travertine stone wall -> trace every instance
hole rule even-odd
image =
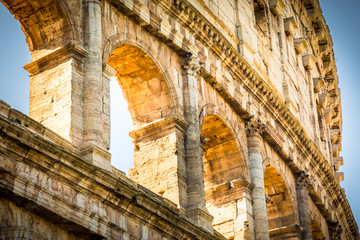
[[[188,124],[184,121],[175,117],[170,117],[160,121],[158,121],[130,133],[130,135],[134,140],[135,145],[134,162],[134,168],[129,171],[130,178],[150,189],[165,198],[169,199],[178,205],[183,212],[187,202],[186,194],[187,190],[186,179],[184,139],[184,133]]]
[[[1,236],[44,238],[72,238],[81,234],[84,238],[135,239],[321,239],[360,239],[358,229],[340,182],[344,176],[338,171],[343,162],[341,155],[341,106],[331,38],[317,0],[228,0],[224,1],[150,0],[85,0],[42,0],[1,1],[22,25],[33,60],[24,67],[30,72],[30,118],[12,109],[6,103],[0,102],[0,192],[0,210],[14,214],[4,214],[0,228]],[[109,152],[111,124],[110,119],[110,97],[109,80],[114,76],[122,88],[135,128],[130,134],[135,141],[134,168],[130,172],[131,180],[111,166],[111,156]],[[302,172],[307,185],[300,188]],[[29,226],[24,223],[24,219],[31,219]],[[29,230],[38,221],[38,228]]]

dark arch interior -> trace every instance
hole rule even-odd
[[[215,115],[210,115],[205,118],[202,128],[202,134],[206,139],[207,141],[204,147],[204,164],[205,186],[206,190],[217,185],[227,183],[234,180],[239,179],[244,177],[243,172],[243,161],[235,139],[230,129],[221,118]]]

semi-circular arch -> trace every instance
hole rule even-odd
[[[37,50],[42,50],[43,52],[47,52],[63,46],[73,41],[75,34],[73,27],[73,22],[69,21],[69,14],[67,8],[67,4],[62,0],[25,0],[21,1],[1,0],[1,1],[20,23],[22,29],[26,37],[26,39],[30,52],[33,52]],[[42,53],[35,57],[40,58]]]
[[[105,42],[103,49],[102,59],[104,68],[108,63],[109,59],[116,48],[123,45],[131,45],[140,49],[145,53],[150,56],[161,72],[164,77],[171,95],[172,100],[175,104],[174,109],[176,111],[172,114],[178,116],[182,116],[181,109],[180,109],[183,104],[181,102],[182,98],[176,90],[175,83],[167,69],[165,68],[165,64],[161,62],[161,58],[157,55],[155,50],[149,45],[143,41],[130,34],[126,33],[117,33],[108,38]]]
[[[240,127],[241,123],[237,121],[237,126],[234,125],[233,122],[230,117],[226,115],[226,114],[221,108],[216,105],[212,103],[207,103],[200,108],[199,119],[200,129],[202,129],[204,124],[204,122],[207,116],[214,115],[218,116],[220,120],[224,122],[226,126],[231,132],[233,136],[242,159],[244,166],[244,177],[249,180],[250,179],[249,166],[248,162],[246,144],[240,142],[240,141],[239,137],[243,128]]]

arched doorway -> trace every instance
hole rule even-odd
[[[134,168],[129,171],[130,178],[157,193],[179,204],[186,201],[186,195],[180,195],[180,189],[181,181],[185,181],[185,176],[181,177],[179,167],[184,164],[183,141],[184,136],[176,125],[182,120],[177,119],[175,111],[176,105],[169,87],[168,80],[164,74],[161,67],[149,53],[134,44],[123,43],[114,49],[111,55],[108,59],[108,65],[116,71],[115,76],[125,98],[134,128],[130,135],[133,139],[134,145]],[[111,105],[112,112],[119,106]],[[123,158],[119,161],[130,161],[132,160]],[[110,125],[121,124],[121,122],[114,122]],[[184,200],[180,200],[181,196]]]
[[[203,163],[204,161],[204,183],[206,198],[206,206],[209,211],[214,217],[213,224],[214,228],[221,233],[228,239],[234,239],[236,235],[241,240],[248,232],[247,226],[248,226],[247,220],[252,217],[247,215],[248,213],[246,206],[249,204],[247,197],[250,193],[249,188],[249,184],[245,178],[244,169],[244,160],[234,136],[231,130],[223,120],[218,115],[210,114],[204,120],[202,127],[202,134],[205,138],[206,142],[204,146]]]
[[[288,188],[283,178],[278,171],[278,170],[271,166],[267,166],[264,175],[264,182],[265,192],[267,199],[267,214],[268,218],[269,232],[271,239],[281,239],[294,237],[298,237],[300,233],[298,228],[299,222],[298,217],[295,213],[291,197],[289,193]]]
[[[113,52],[108,61],[108,65],[116,70],[116,77],[118,82],[122,89],[125,99],[128,104],[128,109],[132,118],[135,128],[138,128],[153,121],[171,116],[175,108],[175,104],[173,100],[166,80],[162,72],[159,67],[150,56],[138,47],[128,44],[123,44],[113,50]]]

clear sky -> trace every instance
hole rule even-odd
[[[360,70],[359,60],[360,54],[360,47],[359,43],[360,37],[360,0],[321,0],[320,2],[333,39],[336,62],[340,81],[343,119],[343,137],[341,154],[344,158],[344,165],[340,170],[345,172],[345,179],[342,183],[356,219],[360,224],[360,163],[359,159],[360,143],[360,79],[356,69]],[[6,102],[19,111],[28,114],[29,105],[29,79],[28,74],[22,67],[30,61],[30,56],[24,35],[19,24],[0,2],[0,99]],[[127,134],[132,128],[131,119],[125,106],[120,87],[114,79],[111,83],[112,131],[112,139],[111,152],[113,156],[112,164],[126,173],[133,166],[132,159],[133,144]]]

